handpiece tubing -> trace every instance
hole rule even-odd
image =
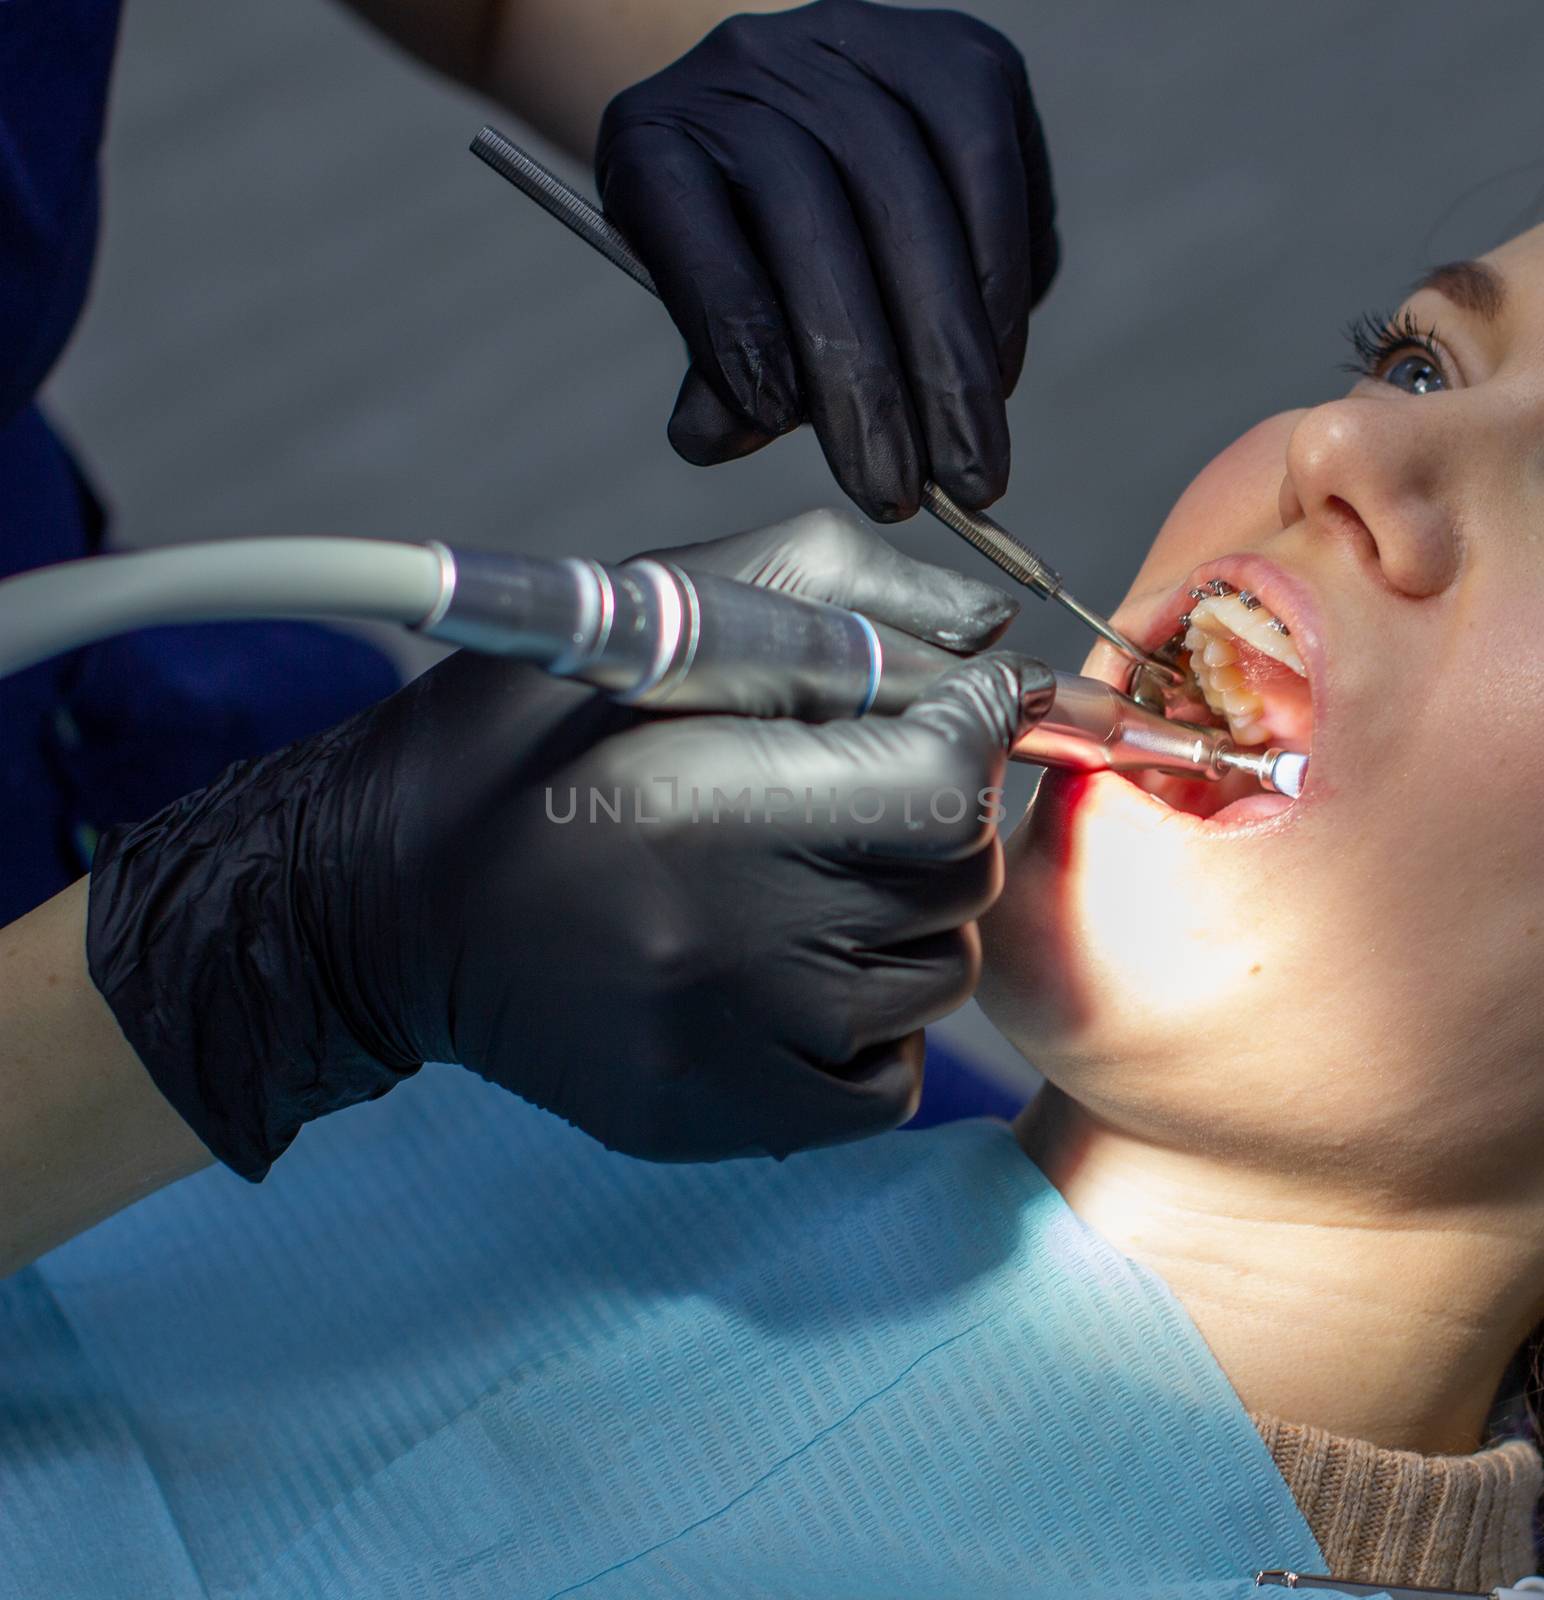
[[[0,678],[103,637],[153,625],[256,618],[371,617],[414,625],[430,613],[440,594],[441,566],[434,551],[421,544],[333,538],[258,538],[86,558],[24,573],[0,582]]]

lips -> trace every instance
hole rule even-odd
[[[1146,649],[1155,650],[1168,641],[1179,628],[1179,620],[1194,604],[1190,597],[1191,589],[1205,588],[1212,579],[1220,579],[1236,590],[1250,591],[1291,630],[1291,636],[1303,658],[1310,684],[1317,678],[1316,663],[1321,637],[1317,607],[1305,583],[1273,563],[1255,555],[1244,554],[1221,557],[1197,567],[1181,586],[1148,608],[1145,618],[1139,611],[1132,620],[1133,637]]]

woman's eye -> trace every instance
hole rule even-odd
[[[1345,330],[1356,358],[1345,368],[1361,379],[1387,384],[1409,394],[1420,395],[1443,391],[1450,387],[1444,371],[1444,351],[1438,347],[1435,327],[1422,326],[1408,309],[1395,317],[1363,313]]]
[[[1423,354],[1410,354],[1395,361],[1380,375],[1383,381],[1412,394],[1425,394],[1442,390],[1447,387],[1443,374],[1431,358]]]

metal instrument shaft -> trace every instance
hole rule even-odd
[[[922,502],[925,508],[1010,577],[1042,598],[1056,601],[1125,656],[1174,684],[1182,675],[1171,665],[1142,650],[1099,613],[1077,601],[1054,569],[989,516],[961,508],[934,482],[923,487]],[[519,146],[491,126],[484,126],[470,145],[471,152],[657,298],[660,294],[653,278],[620,231],[593,204]]]
[[[1337,1578],[1327,1575],[1301,1574],[1281,1568],[1255,1573],[1255,1586],[1321,1592],[1344,1596],[1391,1597],[1395,1600],[1509,1600],[1509,1596],[1523,1600],[1524,1590],[1519,1588],[1494,1589],[1484,1592],[1426,1587],[1414,1587]],[[1535,1580],[1523,1580],[1530,1587]]]

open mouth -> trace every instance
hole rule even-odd
[[[1273,747],[1307,753],[1312,745],[1313,703],[1307,651],[1300,648],[1289,617],[1290,597],[1273,601],[1274,586],[1267,572],[1254,571],[1239,578],[1257,585],[1248,589],[1213,571],[1199,575],[1157,615],[1141,643],[1186,671],[1186,688],[1166,706],[1169,718],[1226,729],[1235,744],[1243,749]],[[1134,782],[1172,809],[1216,823],[1235,824],[1278,816],[1295,803],[1287,796],[1265,792],[1249,774],[1235,771],[1217,782],[1158,773],[1138,774]]]

